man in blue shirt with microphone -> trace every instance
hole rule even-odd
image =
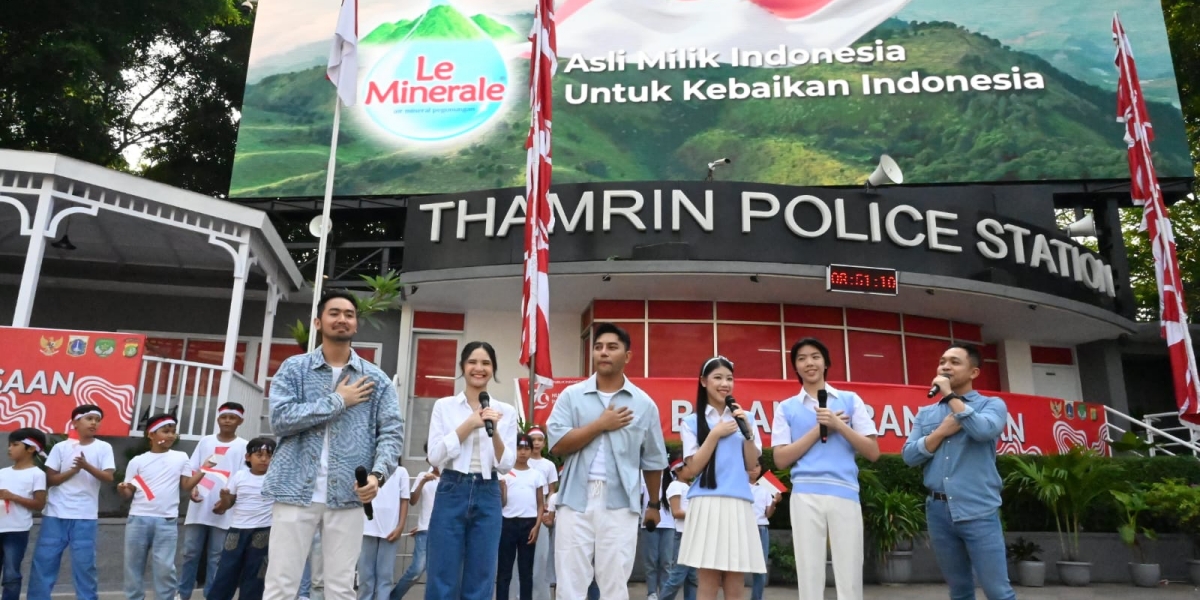
[[[949,584],[951,600],[975,599],[975,575],[988,600],[1012,600],[1016,598],[1008,579],[1004,536],[999,516],[1002,483],[995,464],[997,441],[1007,422],[1007,407],[1001,398],[984,396],[972,388],[973,380],[980,374],[981,355],[974,346],[955,343],[941,357],[932,395],[940,398],[936,403],[919,409],[902,452],[906,465],[923,467],[925,485],[931,494],[925,502],[929,535],[940,569]]]

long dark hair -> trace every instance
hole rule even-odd
[[[663,469],[661,478],[660,501],[665,504],[669,505],[669,501],[667,497],[667,490],[669,486],[675,479],[674,474],[669,465],[668,467]],[[668,465],[672,464],[679,458],[668,451]]]
[[[733,364],[723,357],[715,357],[706,361],[703,365],[698,383],[695,409],[697,441],[698,445],[703,445],[710,432],[710,428],[707,422],[706,411],[708,404],[708,394],[707,389],[703,384],[705,378],[717,368],[724,367],[733,372]],[[708,489],[716,489],[717,485],[716,464],[716,454],[715,452],[700,475],[699,480],[701,487]]]

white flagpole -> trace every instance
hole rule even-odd
[[[325,261],[328,235],[332,228],[330,219],[331,205],[338,138],[340,123],[340,111],[341,101],[340,97],[335,96],[335,102],[329,159],[327,169],[327,174],[323,204],[323,209],[317,261],[309,329],[308,351],[313,352],[316,342],[316,334],[313,329],[317,318],[317,311],[323,288],[325,273]]]

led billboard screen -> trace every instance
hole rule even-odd
[[[1192,174],[1161,7],[1145,0],[1021,0],[975,4],[952,0],[562,0],[557,7],[559,65],[554,87],[554,183],[703,179],[708,161],[733,159],[717,170],[717,179],[792,185],[861,184],[883,152],[892,156],[904,171],[905,183],[994,182],[1128,178],[1122,127],[1115,122],[1115,77],[1110,21],[1119,10],[1134,45],[1156,132],[1156,164],[1164,178]],[[343,111],[335,191],[337,195],[443,193],[524,185],[528,123],[528,40],[534,0],[360,1],[358,104]],[[328,0],[263,1],[259,5],[231,192],[232,197],[318,196],[323,193],[335,92],[323,75],[339,4]]]

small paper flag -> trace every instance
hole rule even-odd
[[[150,487],[144,479],[139,475],[135,475],[133,481],[143,492],[146,496],[147,500],[152,501],[156,498]]]
[[[765,472],[761,478],[756,483],[756,485],[767,487],[777,493],[783,493],[788,490],[772,472]]]

